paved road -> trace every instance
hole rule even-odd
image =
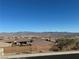
[[[62,56],[63,58],[64,55],[67,56],[69,55],[70,57],[69,58],[72,56],[76,56],[74,55],[79,56],[79,51],[68,51],[66,52],[55,52],[47,53],[43,53],[31,54],[24,54],[16,55],[4,56],[5,58],[9,58],[13,59],[20,58],[18,59],[23,58],[25,59],[26,57],[26,59],[31,58],[37,58],[35,57],[39,58],[37,57],[42,58],[44,57],[46,59],[47,56],[49,58],[55,56],[60,56],[58,57]],[[79,57],[77,58],[79,59]]]
[[[28,57],[24,58],[13,58],[16,59],[79,59],[79,54],[70,54],[68,55],[56,55],[52,56],[54,55],[50,56],[44,56],[34,57],[30,57],[26,58]]]

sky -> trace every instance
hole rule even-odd
[[[57,32],[79,32],[79,0],[0,0],[0,32],[13,32],[24,31],[39,32],[50,32],[48,31]]]

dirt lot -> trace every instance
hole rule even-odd
[[[36,46],[27,46],[17,47],[19,46],[15,47],[5,47],[4,50],[5,55],[7,53],[34,53],[41,52],[39,53],[44,52],[50,51],[48,50],[52,47],[48,45],[49,46],[45,45],[42,46],[38,45],[40,46],[34,45]]]

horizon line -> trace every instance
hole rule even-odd
[[[9,31],[11,32],[7,31],[4,31],[0,32],[1,33],[12,33],[23,32],[33,32],[37,33],[48,32],[56,32],[67,33],[79,33],[79,32],[71,31]]]

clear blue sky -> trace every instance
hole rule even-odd
[[[40,32],[43,31],[41,32],[46,31],[54,31],[65,32],[63,31],[68,32],[79,32],[79,0],[0,0],[0,32],[10,32],[25,31]]]

